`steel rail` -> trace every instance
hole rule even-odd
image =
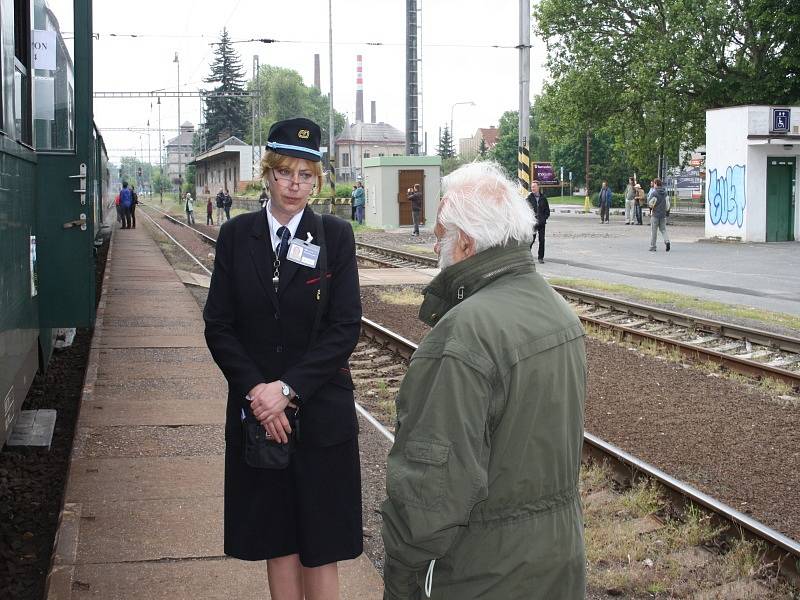
[[[179,219],[163,210],[156,207],[150,204],[140,202],[142,205],[152,209],[160,213],[172,222],[187,228],[194,232],[203,238],[203,240],[215,246],[218,239],[212,237],[197,229],[183,222]]]
[[[794,353],[800,353],[800,339],[784,335],[707,318],[694,316],[665,309],[656,309],[650,306],[562,286],[551,286],[563,296],[581,302],[591,303],[635,315],[690,328],[700,329],[718,334],[724,337],[745,340],[758,344]]]
[[[748,342],[774,350],[778,350],[794,354],[800,354],[800,339],[767,331],[645,305],[563,286],[553,285],[553,289],[566,298],[578,302],[607,308],[626,314],[690,329],[712,333],[721,337]],[[587,315],[579,315],[582,321],[600,327],[620,332],[632,339],[649,340],[678,348],[685,355],[723,365],[739,373],[754,377],[771,377],[800,389],[800,373],[754,360],[720,352],[712,348],[706,348],[700,345],[683,342],[619,324],[613,323]],[[359,242],[363,248],[427,265],[431,263],[431,258]]]
[[[380,254],[383,254],[423,265],[427,267],[438,267],[438,260],[434,258],[428,257],[413,253],[401,251],[399,250],[362,242],[356,242],[356,248],[360,247],[367,250],[371,250]]]
[[[793,566],[795,571],[800,571],[800,543],[721,502],[690,485],[671,476],[656,467],[645,462],[584,430],[584,444],[599,452],[605,457],[624,466],[631,473],[645,475],[673,491],[683,498],[701,505],[719,517],[740,527],[757,538],[767,542],[784,553],[791,555],[796,562]],[[417,345],[393,332],[367,319],[362,319],[362,329],[367,337],[386,344],[386,347],[403,346],[401,356],[408,358],[417,349]]]
[[[174,243],[188,255],[195,262],[210,276],[212,275],[212,272],[197,258],[187,249],[182,245],[147,213],[143,211],[142,214],[152,222],[159,229]]]

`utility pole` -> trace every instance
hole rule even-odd
[[[256,123],[257,117],[256,104],[257,98],[251,98],[252,120],[251,143],[251,181],[255,180],[256,168],[255,160],[256,161],[255,147],[256,143]],[[259,59],[257,55],[253,55],[253,87],[255,88],[258,84]]]
[[[591,130],[587,130],[586,138],[585,159],[585,185],[586,191],[584,208],[584,212],[588,213],[590,210],[590,195],[589,188],[590,176],[589,172],[590,164],[590,150]]]
[[[335,187],[336,183],[335,164],[334,131],[333,85],[333,58],[332,54],[333,50],[332,41],[332,0],[328,0],[329,8],[329,65],[330,77],[329,100],[329,141],[328,154],[329,160],[330,182],[332,190],[332,197],[330,207],[330,212],[334,213]]]
[[[417,0],[406,0],[406,140],[406,155],[419,155],[419,67],[418,42],[418,11]]]
[[[163,204],[163,180],[164,176],[163,161],[163,152],[162,154],[163,144],[161,126],[161,106],[160,97],[157,98],[158,114],[158,131],[159,153],[159,167],[161,176],[159,181],[160,203]]]
[[[174,61],[177,65],[177,74],[178,92],[179,92],[177,100],[178,114],[178,137],[176,138],[178,151],[178,198],[180,198],[182,191],[182,150],[180,141],[180,137],[182,133],[181,128],[180,103],[180,65],[177,51],[175,54]]]
[[[529,150],[530,128],[530,19],[531,15],[530,0],[519,0],[519,111],[518,134],[518,175],[519,183],[526,193],[530,190],[530,163]]]

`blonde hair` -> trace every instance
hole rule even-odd
[[[296,165],[298,161],[303,160],[309,164],[312,171],[317,178],[317,191],[321,191],[323,186],[322,169],[322,163],[319,161],[313,161],[285,155],[268,150],[267,149],[261,161],[261,171],[262,185],[268,177],[268,171],[273,169],[282,168],[290,168]]]

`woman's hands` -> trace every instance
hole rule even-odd
[[[248,395],[254,417],[260,422],[267,432],[267,436],[280,443],[287,443],[292,430],[284,411],[287,406],[297,408],[281,391],[282,384],[279,380],[268,383],[262,383],[255,386]]]

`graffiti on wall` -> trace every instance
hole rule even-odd
[[[716,169],[710,170],[708,174],[708,187],[707,200],[710,219],[713,225],[726,224],[742,227],[746,203],[745,180],[745,165],[736,165],[727,167],[724,176],[719,176]]]

